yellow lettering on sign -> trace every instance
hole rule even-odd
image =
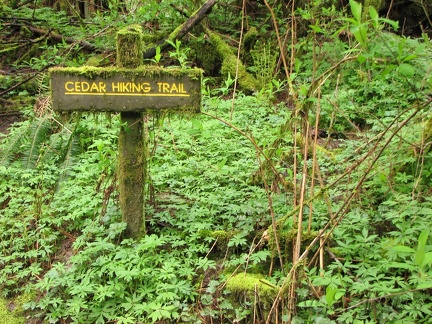
[[[185,84],[181,83],[179,85],[179,93],[187,93],[184,89],[184,85]]]
[[[175,83],[174,82],[171,86],[170,91],[170,93],[174,93],[172,92],[178,93],[178,91],[177,87]]]
[[[170,83],[163,82],[159,82],[157,83],[158,87],[158,92],[161,93],[179,94],[183,94],[187,93],[184,89],[184,84],[182,83],[177,83],[179,84],[174,83],[170,84]]]
[[[147,93],[151,91],[151,87],[149,83],[145,82],[144,83],[124,82],[112,82],[111,85],[111,91],[115,93],[121,93],[125,92],[130,93]]]
[[[65,83],[65,90],[69,92],[74,91],[73,84],[74,83],[69,81]]]
[[[163,83],[163,92],[165,93],[169,93],[169,87],[170,89],[169,84],[170,83]]]
[[[101,92],[99,87],[97,83],[96,82],[92,82],[91,86],[89,90],[91,91],[89,92]]]
[[[156,83],[157,87],[156,89],[152,88],[151,82],[113,82],[107,83],[103,81],[94,82],[88,81],[65,81],[64,86],[65,94],[74,95],[105,95],[122,96],[120,95],[129,96],[139,95],[148,96],[161,96],[159,97],[172,96],[189,97],[190,95],[185,91],[183,83],[159,82]]]
[[[106,84],[103,82],[91,82],[91,83],[83,81],[84,82],[74,81],[76,82],[68,81],[66,82],[65,83],[65,90],[68,92],[80,92],[84,93],[93,92],[100,93],[98,92],[105,93],[106,91]]]
[[[88,92],[90,88],[90,84],[87,82],[81,82],[81,91],[84,92]]]
[[[140,92],[141,86],[141,84],[133,83],[132,84],[131,88],[132,92]]]
[[[106,86],[105,82],[99,82],[99,92],[106,92]]]
[[[112,82],[111,85],[111,90],[114,92],[120,92],[120,84],[122,83],[116,82]]]
[[[145,82],[146,83],[142,83],[141,86],[142,92],[147,93],[151,91],[151,87],[150,84]]]

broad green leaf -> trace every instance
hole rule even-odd
[[[362,47],[366,48],[367,46],[366,42],[367,38],[367,30],[366,26],[362,25],[358,25],[356,26],[352,26],[351,29],[350,29],[355,38],[362,46]]]
[[[338,289],[338,291],[336,293],[334,299],[335,297],[335,301],[339,300],[343,295],[344,297],[345,291],[344,289]]]
[[[424,267],[426,265],[431,265],[432,263],[432,252],[427,252],[425,255],[423,262]]]
[[[364,63],[367,59],[369,57],[365,56],[367,55],[359,54],[357,58],[358,62],[360,63]]]
[[[203,129],[203,125],[202,124],[198,119],[194,118],[192,118],[191,121],[194,126],[198,129],[202,130]]]
[[[327,285],[325,299],[328,306],[332,307],[332,306],[336,300],[335,296],[338,291],[337,287],[333,287],[329,285],[328,287]]]
[[[391,262],[386,266],[389,268],[393,268],[409,270],[415,270],[415,268],[412,264],[408,263],[396,262]]]
[[[429,233],[427,232],[429,231],[423,230],[419,236],[417,249],[414,256],[414,264],[415,264],[420,267],[421,272],[423,267],[426,251],[425,249]]]
[[[323,31],[322,30],[320,26],[315,25],[311,25],[310,27],[315,33],[319,33]]]
[[[355,19],[358,23],[361,23],[362,9],[362,4],[359,3],[353,0],[350,0],[349,2],[351,10],[352,13]]]
[[[309,300],[298,303],[299,308],[300,307],[311,307],[315,308],[318,307],[322,307],[323,305],[322,303],[316,300]]]
[[[401,65],[400,63],[398,70],[401,75],[408,78],[411,78],[415,73],[414,67],[411,65],[406,63],[402,63]]]
[[[391,20],[386,18],[380,18],[380,22],[381,21],[388,24],[393,27],[393,29],[397,30],[399,27],[399,23],[396,21]]]
[[[426,281],[424,282],[423,282],[417,285],[416,289],[428,289],[432,288],[432,281]]]
[[[407,56],[403,59],[403,62],[408,62],[414,59],[418,58],[418,55],[414,54],[411,54]]]
[[[395,246],[391,249],[397,252],[408,253],[414,253],[415,251],[415,250],[409,247],[400,245],[399,246]]]
[[[160,46],[157,46],[156,49],[155,61],[158,63],[160,62],[162,56],[161,54],[161,50]]]
[[[418,241],[418,247],[420,247],[424,248],[426,246],[429,234],[429,231],[425,230],[424,230],[420,233]]]
[[[217,170],[220,171],[226,163],[227,162],[227,158],[222,159],[220,162],[217,163]]]
[[[375,6],[370,5],[369,8],[369,15],[373,23],[373,27],[376,28],[380,27],[379,26],[379,16],[377,10],[373,7]]]

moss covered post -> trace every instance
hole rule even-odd
[[[64,111],[120,112],[122,124],[119,136],[118,178],[119,194],[119,202],[122,214],[122,219],[127,223],[126,235],[131,238],[139,238],[146,234],[145,221],[145,186],[146,180],[147,158],[143,120],[143,114],[167,112],[190,113],[199,113],[201,106],[201,85],[202,69],[186,69],[174,68],[166,69],[156,66],[143,66],[143,34],[140,25],[134,25],[121,30],[117,34],[117,58],[116,67],[91,67],[87,66],[71,68],[54,67],[50,69],[52,97],[52,106],[55,111]]]
[[[119,201],[122,213],[122,219],[127,223],[126,236],[134,238],[145,235],[145,224],[144,195],[146,162],[143,120],[142,112],[120,112],[122,125],[119,137],[119,156],[118,160],[119,166],[118,178],[119,188]],[[140,26],[131,26],[121,30],[117,34],[117,66],[120,68],[136,68],[142,64],[143,58],[142,48],[143,34]]]

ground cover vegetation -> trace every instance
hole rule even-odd
[[[199,25],[181,39],[168,38],[202,3],[184,0],[172,5],[165,1],[95,1],[83,7],[67,1],[5,1],[0,5],[1,69],[0,81],[2,132],[0,139],[0,316],[5,323],[430,323],[432,319],[432,240],[430,232],[432,217],[432,121],[431,117],[432,47],[428,34],[430,6],[424,1],[416,2],[417,11],[424,14],[419,34],[409,37],[400,34],[402,27],[392,18],[390,6],[372,1],[342,3],[320,0],[300,2],[220,1]],[[140,239],[127,239],[118,204],[117,173],[118,130],[123,126],[117,114],[59,114],[51,111],[48,66],[115,65],[115,32],[130,23],[145,26],[147,46],[156,50],[146,63],[164,66],[197,66],[204,69],[202,114],[184,116],[154,114],[143,117],[149,158],[146,187],[146,235]],[[171,47],[161,52],[164,38]]]

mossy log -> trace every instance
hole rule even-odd
[[[258,82],[251,74],[247,72],[246,68],[242,62],[237,58],[232,49],[217,33],[210,30],[206,28],[206,32],[210,40],[215,47],[215,49],[222,59],[222,65],[221,70],[222,74],[227,75],[229,74],[233,77],[237,75],[239,84],[242,88],[247,90],[254,91],[258,89]]]

